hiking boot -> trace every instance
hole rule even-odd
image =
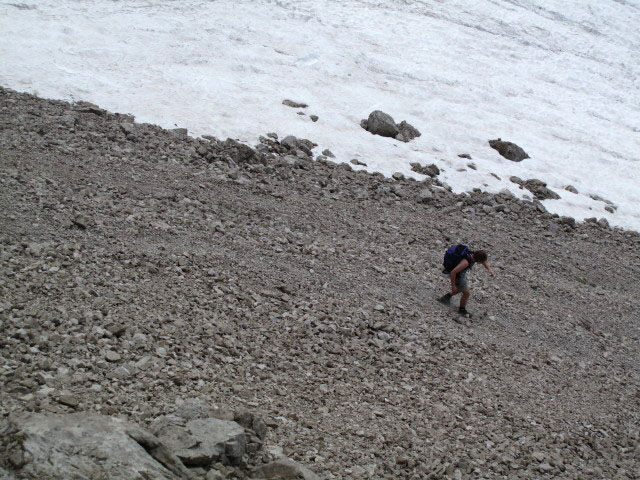
[[[458,313],[459,315],[467,318],[471,318],[472,316],[472,314],[465,309],[467,308],[459,308]]]
[[[449,305],[452,297],[453,296],[449,293],[446,294],[439,298],[438,299],[439,302],[445,305]]]

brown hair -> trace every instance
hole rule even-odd
[[[483,250],[479,250],[475,252],[474,252],[472,256],[473,260],[476,262],[481,263],[485,262],[488,258],[487,252]]]

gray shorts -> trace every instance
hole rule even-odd
[[[466,274],[466,270],[465,270],[461,272],[456,276],[456,286],[460,292],[467,292],[469,289],[469,283]]]

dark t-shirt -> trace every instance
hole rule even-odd
[[[472,268],[475,262],[473,261],[472,254],[468,254],[468,255],[464,257],[461,261],[465,260],[466,259],[467,260],[469,264],[466,268],[459,272],[456,276],[456,278],[464,278],[469,270]]]

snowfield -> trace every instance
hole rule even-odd
[[[507,188],[520,197],[529,193],[508,180],[511,175],[542,180],[562,198],[543,202],[549,211],[581,219],[606,217],[612,225],[640,231],[640,29],[640,3],[629,0],[585,0],[575,3],[556,0],[449,1],[351,0],[159,1],[35,0],[0,3],[0,85],[50,98],[88,100],[110,110],[135,114],[138,121],[188,128],[191,134],[236,138],[251,144],[267,132],[308,138],[319,144],[316,154],[329,147],[340,161],[361,160],[368,170],[423,177],[411,171],[410,163],[437,164],[443,171],[440,178],[458,192],[478,187],[493,192]],[[360,127],[360,121],[376,108],[390,114],[398,122],[405,119],[423,133],[409,144],[371,135]],[[499,138],[519,144],[532,157],[520,163],[509,162],[488,146],[488,139]],[[282,105],[283,98],[309,104],[307,109],[295,109]],[[605,211],[606,202],[590,198],[596,195],[616,205],[615,213]],[[569,184],[577,189],[577,194],[564,190]],[[472,160],[457,157],[463,153],[471,154]]]

